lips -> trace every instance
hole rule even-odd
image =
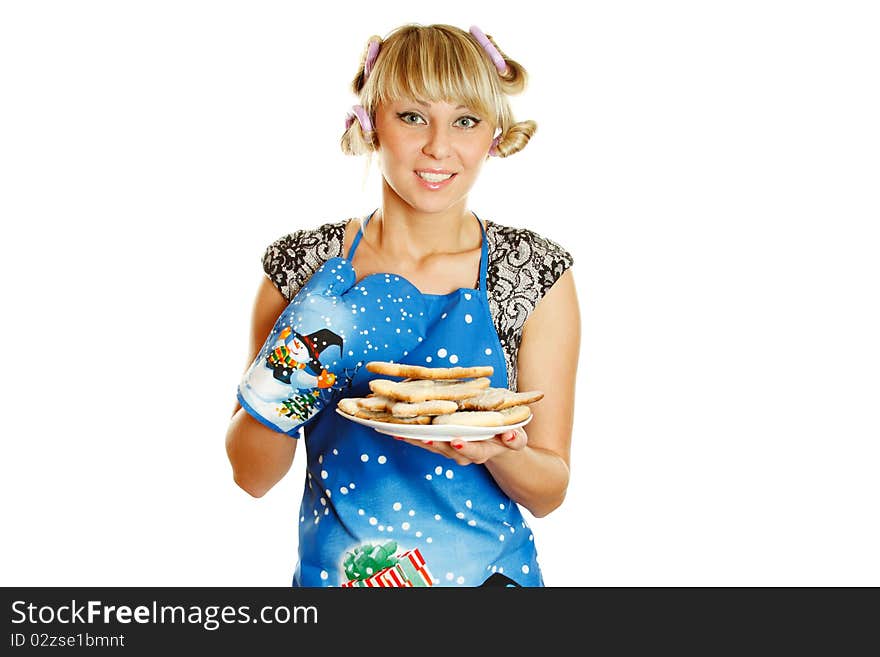
[[[426,179],[419,175],[419,172],[415,171],[414,174],[419,182],[426,188],[433,191],[441,189],[447,185],[455,178],[457,174],[453,173],[447,178],[439,181],[433,182]]]
[[[422,171],[417,170],[416,174],[422,177],[430,182],[439,182],[451,176],[456,174],[453,172],[444,172]],[[438,180],[434,180],[435,177]]]

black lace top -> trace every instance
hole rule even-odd
[[[525,322],[538,303],[557,280],[573,263],[573,257],[558,244],[527,229],[508,227],[486,220],[485,224],[488,244],[487,290],[491,315],[505,355],[510,389],[517,390],[517,354]],[[268,246],[262,258],[263,270],[289,302],[303,285],[328,258],[342,256],[345,227],[350,219],[335,223],[328,223],[313,229],[299,230],[281,237]]]

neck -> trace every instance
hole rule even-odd
[[[465,209],[465,198],[448,209],[433,213],[422,212],[404,203],[395,195],[395,199],[383,198],[383,206],[374,213],[369,222],[365,236],[384,255],[398,263],[416,263],[435,255],[459,253],[479,248],[481,243],[481,232],[474,215]]]

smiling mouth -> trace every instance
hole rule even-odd
[[[438,183],[443,182],[450,179],[456,175],[455,173],[451,174],[435,174],[415,171],[416,175],[418,176],[427,182],[432,183]]]

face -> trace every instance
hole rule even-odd
[[[431,103],[424,105],[416,101],[400,100],[392,103],[378,105],[375,114],[375,119],[383,177],[399,196],[414,207],[427,212],[443,210],[466,196],[475,182],[493,139],[494,127],[488,119],[469,108],[447,103]],[[445,173],[426,180],[415,172],[433,170]]]
[[[310,360],[308,349],[299,339],[295,338],[288,344],[292,357],[298,362],[305,362]]]

